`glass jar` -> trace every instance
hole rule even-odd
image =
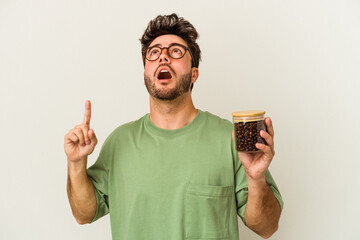
[[[255,144],[258,143],[266,144],[266,142],[260,135],[260,130],[266,131],[266,127],[264,121],[265,111],[261,110],[250,110],[246,111],[241,111],[232,113],[234,126],[234,135],[236,146],[237,151],[241,152],[254,153],[261,151],[256,148]]]

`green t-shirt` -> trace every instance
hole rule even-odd
[[[110,212],[112,236],[115,240],[141,240],[145,239],[168,240],[199,239],[223,239],[238,240],[238,232],[237,213],[243,221],[247,200],[247,183],[244,171],[240,161],[232,139],[233,124],[210,113],[198,110],[198,114],[191,123],[182,128],[174,130],[167,130],[156,127],[150,120],[148,114],[138,120],[120,126],[111,133],[102,146],[98,159],[88,170],[88,174],[94,185],[97,202],[97,210],[93,222]],[[282,208],[283,204],[280,193],[271,175],[267,171],[266,179]]]

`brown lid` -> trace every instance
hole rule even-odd
[[[259,116],[265,114],[265,111],[263,110],[248,110],[246,111],[242,111],[234,112],[233,111],[232,116],[237,117],[252,117]]]

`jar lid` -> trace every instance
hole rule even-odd
[[[242,111],[234,112],[233,111],[232,116],[237,117],[252,117],[259,116],[265,114],[265,111],[263,110],[248,110],[246,111]]]

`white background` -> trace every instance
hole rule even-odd
[[[177,13],[192,23],[201,35],[199,41],[203,59],[199,67],[200,75],[192,93],[195,106],[230,120],[232,111],[252,109],[265,109],[274,122],[276,154],[270,168],[285,201],[279,229],[271,238],[284,240],[325,239],[360,239],[358,227],[360,208],[359,146],[360,60],[360,1],[309,0],[299,1],[204,1],[96,1],[64,0],[60,1],[40,0],[0,0],[0,178],[1,186],[0,209],[0,239],[111,239],[109,215],[90,225],[78,225],[72,215],[66,193],[67,166],[63,146],[63,136],[83,119],[85,99],[92,100],[92,126],[100,141],[89,160],[89,166],[95,161],[103,142],[110,132],[119,125],[139,118],[149,111],[148,94],[143,83],[143,71],[139,40],[149,21],[159,14]],[[239,222],[240,239],[256,239],[260,238]]]

